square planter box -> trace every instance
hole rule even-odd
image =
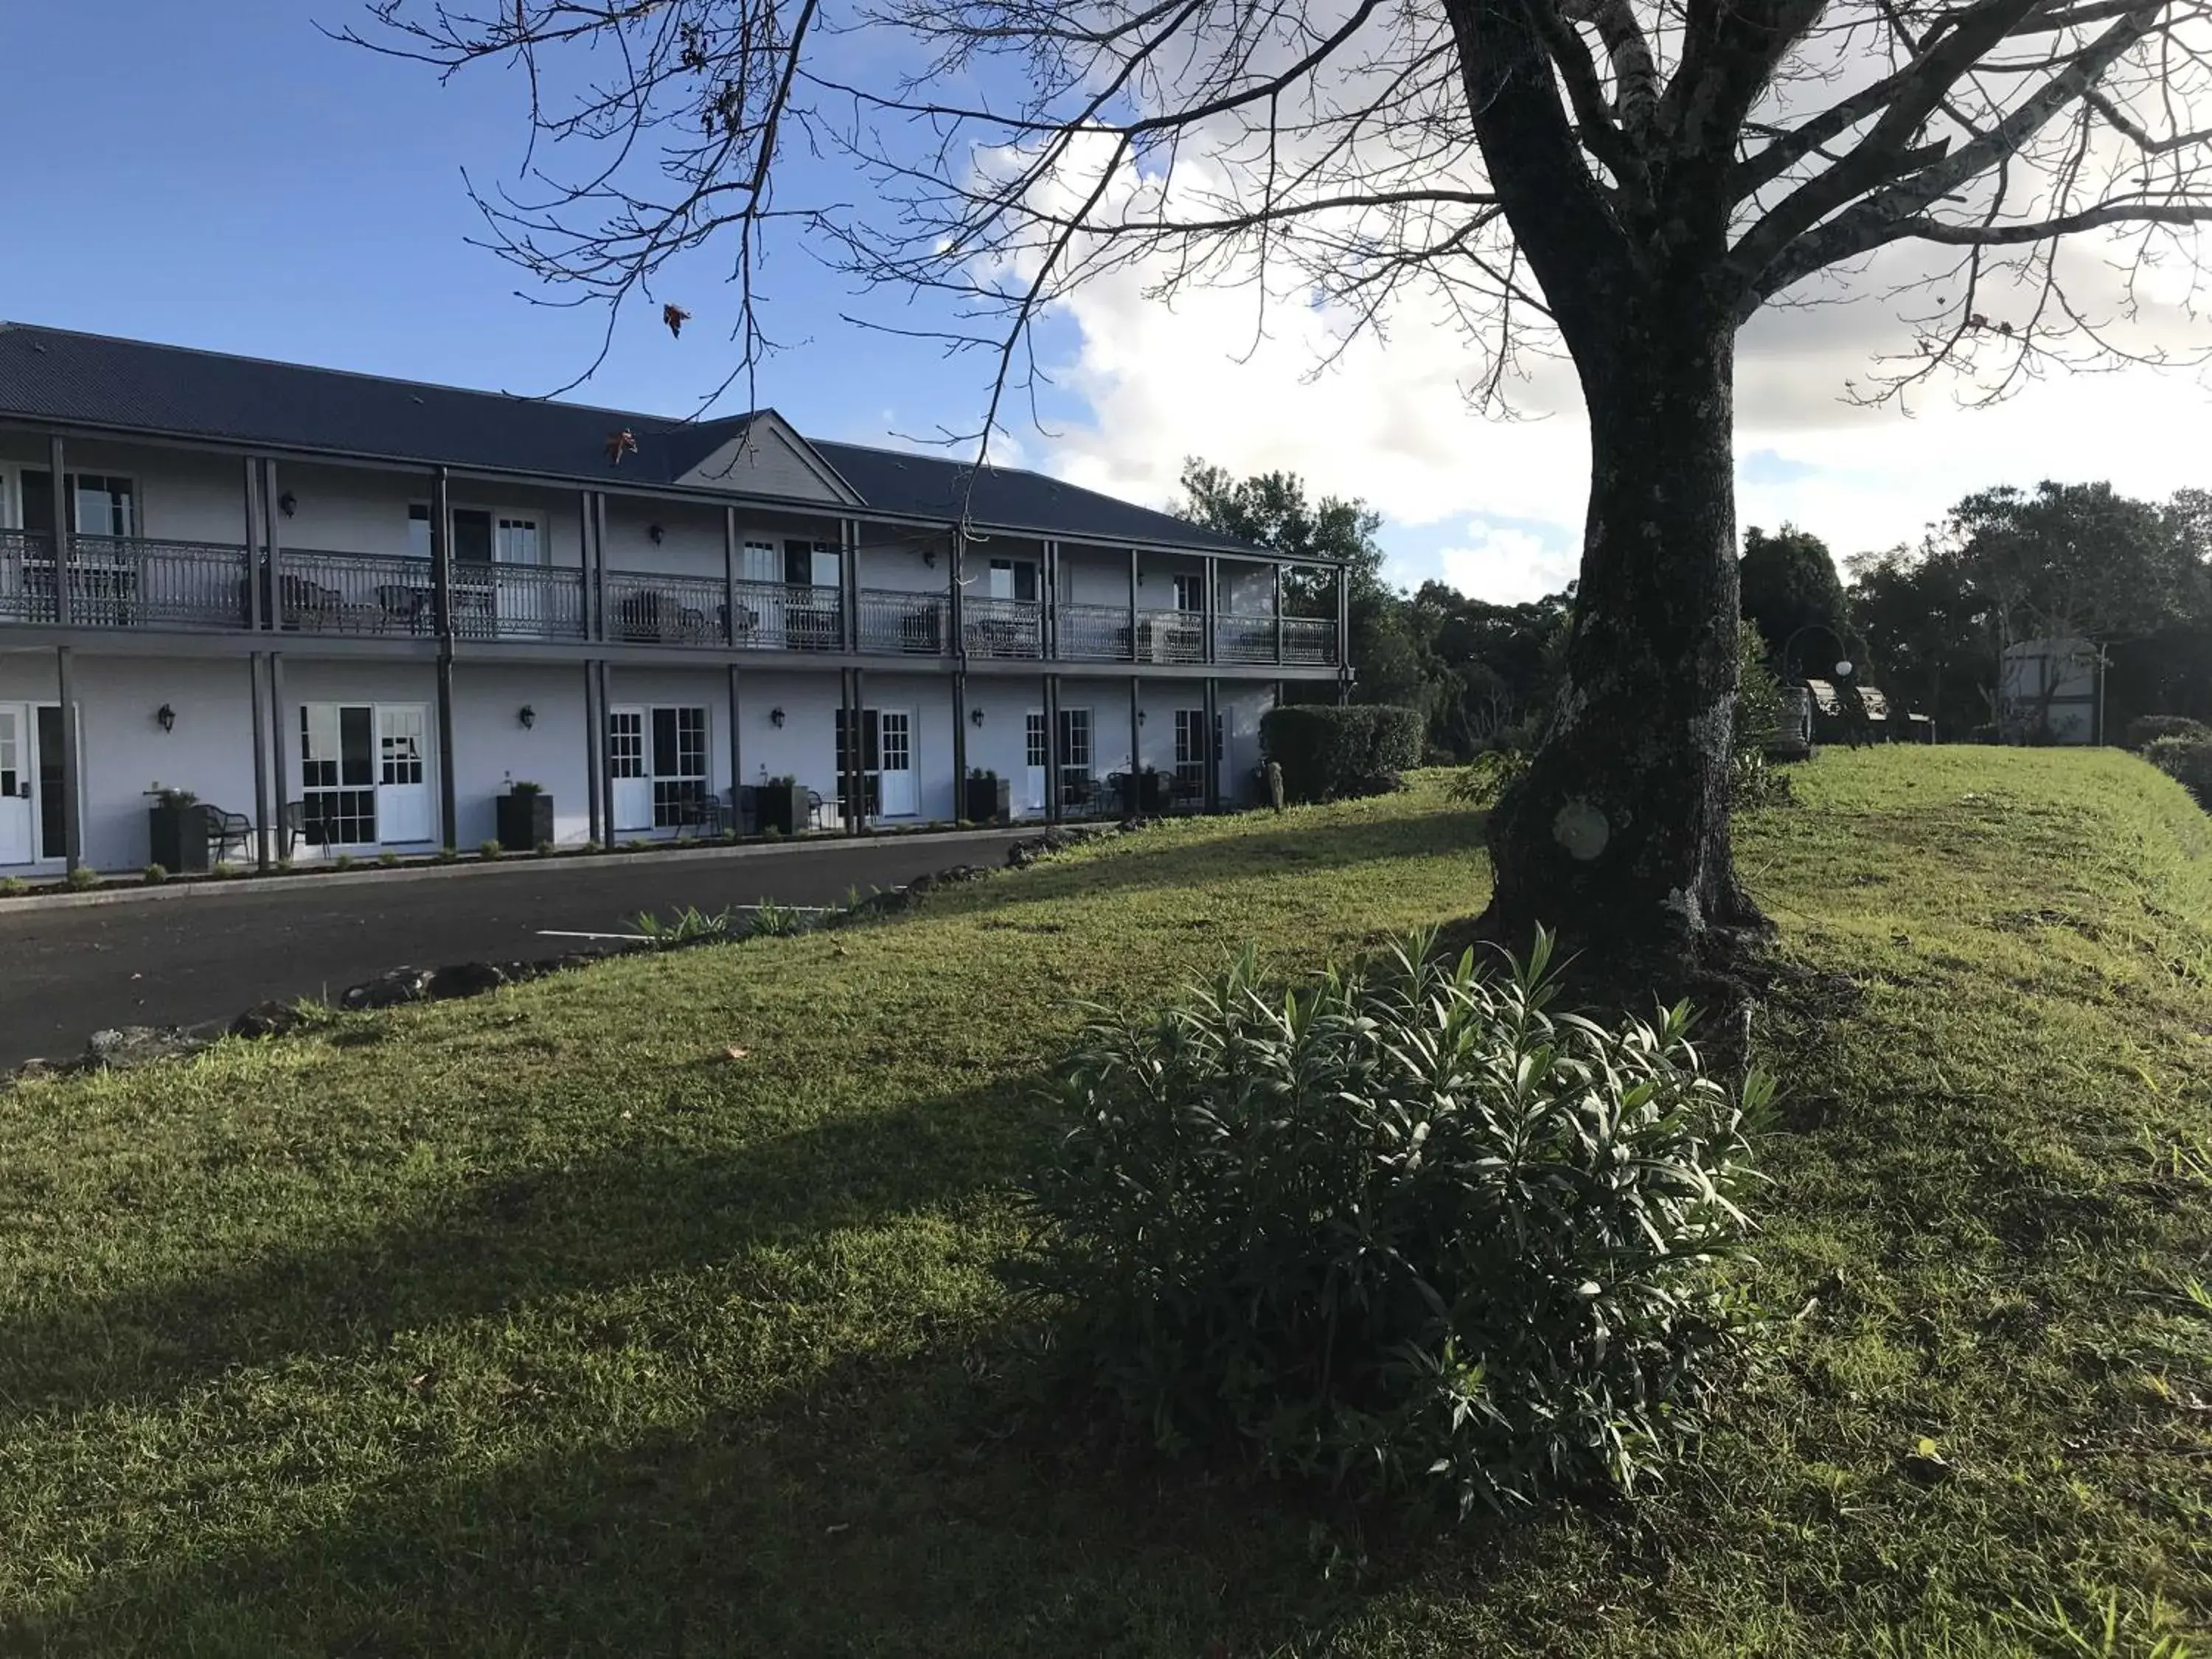
[[[773,830],[786,836],[796,834],[805,823],[807,811],[806,792],[798,785],[771,783],[757,786],[758,829],[763,835]]]
[[[183,805],[155,805],[149,808],[149,860],[172,873],[205,872],[210,866],[208,808],[202,803]]]
[[[987,778],[969,777],[963,783],[962,817],[975,823],[1004,823],[1011,817],[1011,782],[1009,779],[996,776]]]
[[[503,851],[519,853],[534,852],[538,846],[554,840],[555,799],[547,793],[519,794],[511,793],[495,798],[497,839]]]
[[[1156,816],[1170,811],[1172,799],[1170,775],[1152,769],[1139,773],[1124,775],[1122,786],[1125,808],[1133,816]]]

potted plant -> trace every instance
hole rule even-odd
[[[1126,808],[1132,816],[1154,816],[1167,813],[1171,805],[1170,781],[1154,766],[1147,764],[1136,773],[1125,775],[1124,787]]]
[[[762,834],[793,835],[805,825],[807,816],[805,796],[794,776],[788,775],[769,779],[758,785],[757,796],[759,829]]]
[[[1010,781],[988,769],[972,768],[965,781],[962,816],[974,823],[1003,823],[1008,820],[1011,811]]]
[[[189,790],[158,787],[149,793],[153,799],[149,810],[149,861],[173,873],[205,872],[210,866],[210,840],[206,806]]]
[[[495,799],[496,841],[504,851],[527,853],[554,838],[554,798],[535,781],[512,781],[507,793]]]

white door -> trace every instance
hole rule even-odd
[[[643,831],[653,827],[653,784],[646,764],[645,714],[643,708],[617,708],[610,710],[607,748],[609,775],[612,783],[614,828],[617,831]]]
[[[1025,737],[1025,771],[1023,810],[1030,814],[1044,812],[1046,802],[1047,749],[1045,718],[1042,712],[1033,710],[1026,717]]]
[[[0,866],[27,864],[35,861],[36,768],[32,749],[29,714],[24,705],[0,705]]]
[[[919,813],[918,790],[914,766],[911,710],[884,710],[878,714],[879,797],[881,816],[891,818],[915,817]]]
[[[427,717],[423,705],[381,705],[377,709],[379,760],[376,807],[380,841],[388,844],[422,843],[434,840],[433,816],[425,764]]]

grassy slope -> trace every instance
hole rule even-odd
[[[2179,791],[2126,758],[1936,750],[1831,756],[1800,776],[1807,805],[1746,826],[1741,856],[1794,953],[1861,988],[1838,1019],[1771,1033],[1793,1086],[1760,1285],[1785,1310],[1820,1298],[1675,1486],[1632,1505],[1430,1542],[1378,1536],[1284,1496],[1074,1445],[1032,1399],[990,1267],[1013,1238],[1002,1197],[1075,997],[1146,1000],[1248,938],[1290,963],[1474,906],[1482,882],[1476,823],[1435,797],[1169,830],[936,900],[921,915],[863,931],[623,963],[470,1004],[336,1022],[320,1034],[121,1079],[26,1085],[0,1102],[0,1651],[1050,1654],[1603,1652],[2077,1652],[2063,1626],[2114,1614],[2121,1653],[2211,1619],[2212,1322],[2185,1294],[2212,1242],[2212,835]],[[1926,1484],[1905,1467],[1921,1436],[1936,1437],[1953,1477]]]

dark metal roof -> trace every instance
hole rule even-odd
[[[434,464],[613,486],[670,486],[746,428],[751,414],[696,422],[372,376],[0,321],[0,416],[153,435],[210,440],[369,459]],[[1156,511],[1029,471],[988,467],[975,477],[969,515],[975,525],[1085,539],[1140,542],[1251,553],[1260,550]],[[808,441],[871,507],[894,514],[954,521],[971,467],[955,459],[844,443]],[[607,457],[610,436],[627,429],[637,445],[615,468]]]

